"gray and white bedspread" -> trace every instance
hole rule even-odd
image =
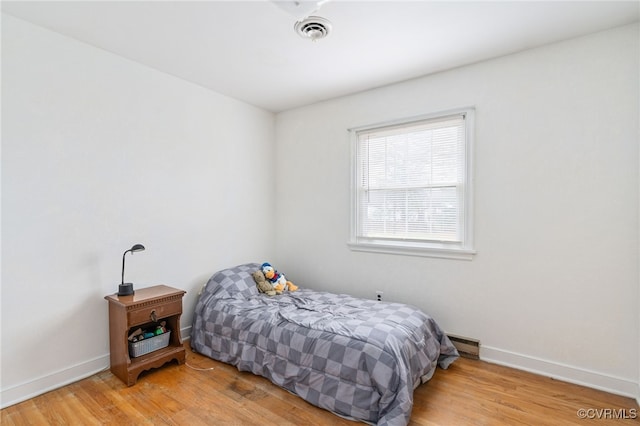
[[[251,275],[261,266],[255,262],[216,272],[203,289],[196,304],[191,335],[191,346],[196,352],[236,366],[240,370],[263,376],[309,402],[344,417],[380,425],[407,425],[411,414],[414,388],[431,378],[437,365],[446,369],[458,356],[457,351],[433,319],[416,308],[404,304],[373,301],[304,289],[271,298],[259,293]]]

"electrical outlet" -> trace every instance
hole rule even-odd
[[[376,291],[376,295],[377,301],[382,301],[383,291],[378,291],[380,290]]]

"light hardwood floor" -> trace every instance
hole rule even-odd
[[[2,410],[1,421],[2,426],[19,425],[301,425],[352,425],[362,424],[343,419],[307,403],[301,399],[273,385],[265,379],[193,353],[186,342],[188,365],[169,364],[141,375],[136,385],[129,387],[107,371]],[[415,390],[411,425],[593,425],[622,425],[640,424],[640,410],[634,400],[479,361],[461,358],[447,370],[438,369],[432,380]],[[588,418],[579,418],[585,412]]]

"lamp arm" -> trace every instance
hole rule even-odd
[[[125,257],[127,253],[133,251],[130,249],[128,250],[127,250],[123,253],[122,264],[122,279],[121,284],[124,284],[124,280],[125,262]]]

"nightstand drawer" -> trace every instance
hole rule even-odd
[[[156,304],[152,304],[142,307],[139,309],[133,309],[128,312],[128,323],[132,326],[146,323],[159,321],[164,318],[175,315],[178,315],[182,313],[182,303],[181,298],[172,302],[167,303],[165,302]]]

